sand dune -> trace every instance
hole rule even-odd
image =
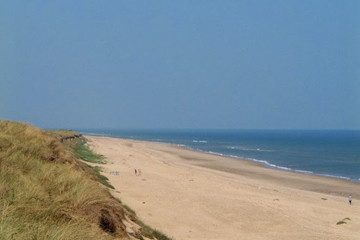
[[[245,160],[240,160],[191,151],[183,148],[164,144],[100,137],[87,136],[93,149],[107,158],[110,163],[103,165],[105,174],[116,189],[113,194],[118,197],[126,204],[133,208],[142,221],[178,240],[185,239],[360,239],[360,185],[342,180],[299,174],[268,169]],[[353,205],[349,205],[347,198],[349,194],[353,194]],[[350,218],[346,224],[339,225],[335,224],[345,218]],[[141,169],[141,176],[135,176],[134,169]],[[110,175],[110,171],[119,171],[119,175]]]

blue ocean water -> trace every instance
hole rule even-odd
[[[152,141],[184,146],[191,149],[236,158],[244,158],[261,164],[268,167],[288,171],[292,171],[338,178],[356,182],[360,182],[360,131],[340,130],[331,130],[327,131],[319,130],[133,130],[79,129],[83,134],[105,136],[138,140]]]

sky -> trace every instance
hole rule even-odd
[[[360,1],[304,0],[300,1],[234,0],[183,0],[179,1],[119,0],[96,1],[92,0],[33,1],[5,0],[0,2],[0,119],[25,122],[44,128],[125,128],[218,129],[360,129]]]

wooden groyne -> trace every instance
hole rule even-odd
[[[61,137],[60,141],[62,142],[76,139],[83,138],[83,135],[81,134],[73,134],[75,135]]]

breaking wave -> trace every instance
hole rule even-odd
[[[247,151],[260,152],[274,152],[274,150],[263,149],[259,148],[248,148],[240,146],[226,146],[225,148],[233,150]]]

